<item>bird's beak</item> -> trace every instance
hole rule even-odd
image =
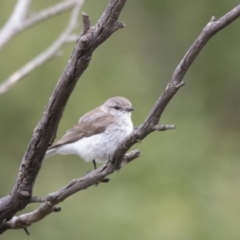
[[[134,108],[132,107],[128,107],[124,109],[128,112],[130,112],[134,110]]]

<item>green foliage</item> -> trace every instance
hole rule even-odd
[[[239,35],[240,21],[238,20],[214,37],[201,53],[185,77],[187,85],[180,90],[164,113],[161,123],[178,125],[176,130],[152,134],[140,144],[134,147],[141,149],[141,157],[119,172],[110,177],[110,183],[91,188],[75,195],[62,204],[62,212],[53,214],[42,221],[33,225],[29,230],[34,239],[101,239],[128,240],[132,239],[201,240],[236,240],[240,238],[239,220],[240,184],[239,138],[240,134],[239,87],[240,39]],[[206,0],[186,1],[157,1],[134,0],[127,3],[120,19],[126,23],[126,28],[117,32],[96,51],[89,67],[79,82],[69,101],[60,125],[58,133],[58,138],[78,120],[81,115],[102,103],[111,96],[122,95],[130,99],[136,109],[132,116],[135,126],[141,124],[156,100],[164,89],[179,61],[194,40],[213,15],[220,17],[239,3],[233,0],[215,2]],[[20,161],[52,91],[72,51],[73,43],[63,49],[63,55],[47,63],[33,72],[6,94],[0,97],[0,144],[1,148],[0,193],[1,197],[9,193],[14,185]],[[8,44],[2,52],[0,61],[1,67],[0,75],[1,81],[46,47],[60,32],[62,27],[66,25],[68,14],[64,14],[23,33]],[[92,164],[87,164],[75,156],[56,156],[44,162],[34,189],[34,195],[44,195],[65,185],[72,179],[83,175],[92,168]],[[91,15],[93,25],[102,13],[108,1],[88,0],[83,10]],[[3,25],[10,13],[15,1],[4,0],[0,9],[0,20]],[[8,231],[0,239],[27,239],[24,231]],[[36,11],[57,1],[34,1],[33,10]],[[33,209],[38,205],[30,205],[25,211]]]

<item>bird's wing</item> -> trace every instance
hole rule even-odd
[[[84,115],[79,121],[76,125],[74,125],[72,129],[68,130],[64,136],[58,141],[48,148],[49,149],[53,149],[63,145],[77,141],[84,137],[89,137],[93,135],[98,134],[104,131],[107,127],[109,125],[114,122],[114,118],[113,116],[102,111],[97,109],[92,111]],[[93,117],[92,113],[94,111],[94,115]]]

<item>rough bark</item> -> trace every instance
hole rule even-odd
[[[32,138],[29,144],[22,160],[14,188],[9,195],[0,200],[0,223],[13,217],[15,213],[25,208],[30,201],[35,180],[41,167],[42,160],[49,145],[52,141],[57,129],[60,120],[67,102],[79,78],[88,66],[89,62],[91,59],[93,51],[114,32],[125,25],[117,21],[126,0],[111,0],[107,6],[103,14],[100,18],[95,26],[90,27],[90,21],[86,15],[84,15],[84,32],[80,35],[69,60],[48,103],[40,121],[33,133]]]
[[[38,221],[50,213],[59,210],[55,205],[76,192],[99,183],[108,175],[139,156],[139,151],[134,151],[125,156],[129,148],[136,143],[142,140],[149,134],[154,131],[162,131],[174,128],[172,125],[159,126],[159,121],[164,110],[170,101],[184,83],[183,78],[189,68],[202,49],[212,36],[228,25],[240,16],[240,4],[235,8],[221,18],[217,20],[213,17],[203,30],[184,56],[174,72],[166,88],[153,107],[143,124],[138,127],[125,139],[121,142],[111,157],[110,161],[105,164],[101,167],[81,178],[72,181],[65,187],[55,192],[43,197],[31,197],[33,185],[41,166],[42,159],[49,144],[52,140],[67,101],[78,79],[87,67],[94,49],[112,34],[116,30],[124,26],[123,24],[118,22],[117,19],[124,5],[125,1],[115,0],[111,0],[104,13],[98,22],[94,27],[90,27],[90,22],[88,16],[84,14],[84,28],[83,32],[80,36],[68,64],[65,69],[53,94],[50,99],[42,118],[35,130],[31,141],[21,164],[16,184],[11,194],[0,200],[0,219],[3,223],[0,228],[0,233],[4,232],[6,229],[23,228],[34,222]],[[15,213],[23,208],[30,202],[42,202],[39,208],[30,213],[11,218]]]

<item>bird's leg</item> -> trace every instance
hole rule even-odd
[[[94,160],[93,159],[94,170],[98,169],[97,168],[96,165],[96,161]]]
[[[101,182],[107,183],[107,181],[108,183],[110,179],[108,178],[104,178]],[[96,162],[95,160],[91,160],[93,161],[94,169],[95,171],[97,169]],[[96,187],[98,184],[97,182]]]

